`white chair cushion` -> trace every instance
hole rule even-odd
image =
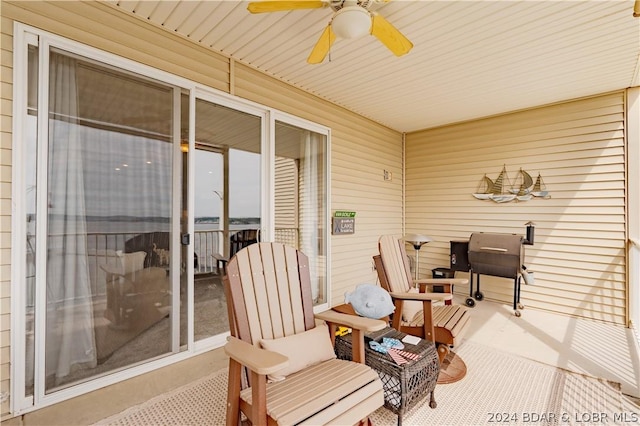
[[[289,358],[289,365],[276,373],[268,376],[269,380],[274,381],[283,381],[285,377],[308,367],[336,357],[329,334],[328,326],[323,322],[314,328],[298,334],[276,339],[262,339],[260,342],[262,348],[282,354]]]

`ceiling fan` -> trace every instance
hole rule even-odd
[[[249,2],[248,9],[251,13],[260,13],[295,10],[300,9],[312,9],[330,7],[334,12],[333,16],[308,57],[307,62],[311,64],[318,64],[324,60],[336,38],[356,38],[368,34],[375,36],[380,41],[392,52],[397,56],[401,56],[407,53],[412,49],[413,45],[404,35],[383,17],[371,9],[374,4],[385,3],[391,0],[306,0],[290,1],[277,0]]]

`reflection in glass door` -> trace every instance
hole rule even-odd
[[[194,264],[194,340],[198,341],[229,331],[226,303],[222,283],[226,262],[238,250],[259,240],[261,221],[261,118],[208,101],[197,99],[196,104],[196,121],[194,164]]]
[[[275,214],[274,218],[275,228],[274,240],[298,248],[308,256],[312,282],[312,296],[316,305],[327,302],[327,222],[327,213],[328,197],[326,187],[326,168],[327,136],[323,134],[276,120],[275,129]]]
[[[194,340],[199,340],[219,334],[229,330],[223,289],[220,280],[224,271],[224,265],[222,253],[224,254],[223,239],[224,215],[224,153],[219,150],[198,143],[195,150],[194,215]]]
[[[28,256],[29,268],[35,275],[29,278],[26,305],[27,353],[45,353],[38,359],[27,356],[25,394],[42,396],[173,352],[171,334],[172,308],[171,293],[172,203],[173,137],[176,91],[174,87],[52,48],[47,55],[49,70],[48,90],[36,86],[38,79],[30,79],[30,92],[46,91],[48,104],[31,104],[27,114],[48,119],[37,122],[38,126],[47,126],[41,141],[28,143],[39,150],[39,159],[47,160],[36,169],[34,162],[26,165],[31,186],[28,190],[38,198],[28,208],[29,231],[26,244],[41,261],[35,264],[35,256]],[[34,74],[38,71],[35,55],[30,55],[29,68]]]

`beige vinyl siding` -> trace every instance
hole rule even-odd
[[[331,151],[332,173],[331,178],[332,210],[356,210],[356,235],[332,236],[332,275],[331,304],[343,303],[344,292],[363,282],[372,282],[375,278],[370,257],[375,253],[378,236],[383,233],[401,233],[402,219],[402,139],[401,134],[240,64],[234,64],[226,57],[115,9],[111,5],[94,2],[20,2],[2,1],[2,150],[1,182],[3,188],[0,212],[2,223],[1,253],[3,312],[10,304],[10,241],[9,220],[11,213],[11,171],[4,158],[10,158],[11,130],[12,73],[11,69],[13,20],[18,21],[197,82],[330,127],[332,132]],[[9,350],[10,338],[9,321],[3,320],[0,338],[2,391],[9,391]],[[391,170],[395,179],[391,182],[383,182],[383,169]],[[2,403],[2,418],[8,417],[8,402]]]
[[[1,59],[0,74],[0,393],[7,396],[10,392],[10,359],[11,285],[10,281],[11,267],[11,181],[12,172],[11,141],[12,130],[11,122],[13,79],[13,33],[12,22],[3,16],[0,23],[0,55]],[[7,413],[9,409],[9,400],[3,400],[0,406],[0,413]]]
[[[360,283],[375,282],[376,277],[372,262],[372,256],[377,253],[377,240],[382,233],[402,234],[402,139],[400,134],[351,112],[333,105],[314,96],[274,79],[265,79],[261,73],[244,65],[235,64],[235,95],[268,105],[331,128],[331,213],[336,210],[356,211],[355,235],[336,235],[331,237],[331,284],[330,305],[344,304],[344,293]],[[393,181],[383,181],[384,169],[392,171]]]
[[[297,237],[298,221],[298,177],[297,160],[289,158],[276,157],[275,162],[275,215],[274,219],[275,225],[275,234],[274,241],[293,246],[299,249],[299,242]]]
[[[213,52],[152,25],[140,25],[140,20],[122,13],[106,4],[95,2],[79,2],[73,1],[45,2],[3,1],[2,8],[3,15],[50,32],[136,61],[201,83],[214,88],[225,91],[229,91],[229,60],[225,56]]]
[[[626,273],[624,93],[618,92],[596,97],[408,134],[406,140],[406,226],[408,232],[422,232],[434,238],[420,253],[421,275],[429,275],[431,267],[449,267],[450,240],[465,240],[474,232],[493,232],[525,234],[525,222],[535,222],[535,245],[526,247],[525,265],[534,272],[535,285],[523,285],[521,297],[525,306],[620,324],[626,324]],[[485,172],[492,180],[497,177],[504,165],[512,182],[521,167],[535,178],[539,171],[552,198],[499,204],[476,199],[472,196]],[[514,280],[481,276],[481,290],[486,298],[512,304]],[[468,287],[456,290],[468,295]],[[457,276],[468,277],[466,273],[458,272]]]

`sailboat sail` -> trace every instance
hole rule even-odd
[[[473,196],[478,199],[485,200],[490,199],[491,193],[490,191],[494,184],[494,182],[485,174],[481,180],[475,193],[473,193]]]
[[[535,183],[532,189],[531,194],[536,197],[546,198],[550,198],[549,192],[546,190],[546,186],[545,186],[540,173],[539,172]]]
[[[516,199],[519,201],[523,201],[530,200],[534,196],[530,193],[533,188],[534,184],[533,179],[530,174],[525,171],[521,168],[519,171],[518,176],[515,187],[511,189],[511,192],[516,194]]]
[[[495,202],[500,203],[508,202],[514,200],[516,197],[516,195],[505,192],[505,178],[508,184],[508,178],[506,170],[506,167],[503,166],[503,168],[497,179],[495,180],[493,185],[490,191],[491,193],[489,198]]]

